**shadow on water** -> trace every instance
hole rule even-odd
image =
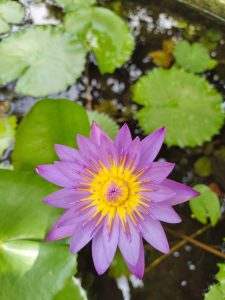
[[[87,85],[91,85],[92,103],[94,109],[108,114],[115,118],[121,124],[126,121],[133,130],[133,134],[144,136],[134,117],[134,113],[139,107],[132,102],[131,86],[138,78],[149,70],[155,67],[148,54],[150,52],[161,48],[163,40],[171,38],[180,39],[184,37],[191,41],[196,41],[205,34],[209,28],[224,33],[225,24],[205,15],[195,11],[175,1],[161,1],[101,1],[102,5],[109,7],[126,19],[136,38],[136,48],[132,58],[124,67],[118,70],[112,75],[101,75],[95,65],[94,57],[90,54],[90,62],[81,80],[59,95],[51,95],[51,97],[66,97],[72,100],[79,100],[83,105],[87,105]],[[198,300],[203,299],[203,293],[207,291],[208,287],[214,280],[214,275],[217,271],[216,265],[221,259],[200,249],[193,245],[187,243],[145,274],[144,279],[144,287],[134,288],[130,285],[131,299],[156,300]],[[223,128],[220,135],[215,137],[212,141],[194,149],[174,147],[170,148],[164,147],[159,157],[177,163],[173,178],[191,185],[198,183],[214,184],[219,190],[223,198],[225,182],[225,129]],[[106,275],[97,278],[92,264],[90,248],[86,247],[79,257],[79,274],[83,284],[89,291],[89,299],[123,300],[122,294],[117,288],[115,280]],[[13,113],[22,118],[30,108],[38,99],[17,95],[14,91],[14,83],[0,88],[0,112],[7,114]],[[38,24],[58,24],[62,18],[62,11],[50,4],[40,3],[35,4],[30,1],[25,0],[21,2],[31,9],[26,22]],[[212,51],[212,55],[220,62],[214,71],[206,72],[204,76],[225,96],[225,70],[224,66],[225,40],[224,35],[219,42],[218,47]],[[179,212],[183,217],[183,224],[170,226],[175,231],[188,235],[193,233],[202,226],[190,217],[190,212],[187,204],[178,207]],[[208,230],[198,238],[201,242],[219,247],[221,250],[225,221],[213,228]],[[212,173],[207,177],[201,177],[194,172],[194,163],[201,156],[207,156],[212,164]],[[146,262],[147,266],[161,255],[157,252],[146,246]],[[170,245],[172,246],[178,243],[180,239],[169,235]]]

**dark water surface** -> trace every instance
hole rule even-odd
[[[175,1],[142,1],[102,1],[101,4],[115,10],[119,14],[128,22],[136,38],[136,48],[132,58],[124,67],[118,70],[112,75],[101,75],[95,65],[94,59],[90,54],[90,61],[82,78],[65,92],[58,95],[49,95],[49,97],[64,97],[81,102],[86,107],[89,98],[92,108],[110,115],[120,124],[126,121],[132,130],[134,135],[144,136],[134,117],[134,113],[138,108],[136,104],[132,102],[131,85],[142,75],[155,66],[149,57],[148,52],[161,49],[163,40],[173,37],[179,40],[183,37],[192,41],[197,41],[206,34],[206,30],[211,29],[224,33],[225,25],[217,20],[188,8]],[[209,284],[213,283],[217,269],[216,264],[222,260],[190,244],[186,244],[158,265],[146,272],[143,281],[144,287],[134,288],[130,283],[131,299],[140,300],[198,300],[203,299],[203,293],[207,291]],[[211,142],[205,144],[201,147],[181,149],[177,147],[167,148],[165,145],[159,157],[178,164],[172,178],[190,185],[200,183],[213,184],[218,190],[223,201],[224,196],[225,178],[225,128],[219,135],[215,136]],[[110,300],[116,300],[123,299],[122,294],[117,288],[116,281],[107,275],[98,277],[94,271],[91,259],[90,248],[86,247],[79,256],[79,276],[84,287],[89,290],[88,295],[89,299]],[[15,114],[21,118],[25,115],[30,108],[38,99],[17,95],[14,91],[14,83],[4,86],[0,86],[0,111],[6,114]],[[63,15],[61,10],[49,4],[24,0],[24,4],[31,9],[31,14],[27,15],[27,23],[41,24],[46,23],[55,24],[59,23]],[[225,37],[223,36],[212,54],[219,62],[217,68],[203,75],[225,96]],[[177,232],[190,235],[203,226],[190,217],[191,213],[186,203],[177,209],[183,217],[183,224],[169,226]],[[198,239],[207,244],[222,248],[222,240],[225,236],[224,231],[225,222],[221,221],[216,227],[205,232]],[[206,156],[212,164],[212,173],[206,177],[201,177],[194,172],[194,164],[199,157]],[[146,246],[146,267],[162,254],[155,251]],[[169,235],[170,246],[174,245],[181,240]],[[10,151],[7,151],[3,160],[6,164],[10,159]],[[91,99],[87,90],[91,90]]]

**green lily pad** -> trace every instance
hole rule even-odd
[[[3,40],[0,45],[0,83],[4,84],[14,80],[18,79],[16,86],[16,92],[37,97],[59,92],[64,90],[70,85],[74,83],[81,74],[84,68],[86,52],[85,48],[79,43],[71,39],[71,37],[59,28],[52,26],[38,26],[27,28],[11,34],[9,38]]]
[[[81,8],[85,8],[93,5],[96,4],[96,0],[54,0],[55,2],[55,3],[64,8],[65,11],[70,11],[75,10]]]
[[[86,41],[87,47],[88,49],[93,51],[97,61],[101,73],[113,73],[115,69],[123,65],[130,57],[134,48],[134,39],[124,21],[114,13],[108,9],[99,7],[91,7],[86,9],[82,9],[67,13],[65,19],[65,28],[69,33],[73,34],[82,41]]]
[[[69,280],[67,284],[65,286],[63,290],[61,290],[59,294],[54,297],[54,300],[87,300],[87,296],[85,291],[81,286],[80,282],[77,278],[73,278],[73,280]]]
[[[10,29],[11,28],[10,24],[18,24],[22,22],[25,16],[25,8],[19,3],[15,1],[1,0],[0,5],[0,34],[7,33]]]
[[[88,135],[90,126],[86,112],[83,107],[71,101],[64,99],[45,99],[35,104],[19,125],[16,137],[15,147],[13,153],[13,163],[16,169],[30,170],[34,170],[36,166],[40,164],[51,163],[58,158],[57,157],[54,148],[54,144],[62,144],[75,147],[76,143],[75,139],[77,134]]]
[[[190,208],[197,220],[203,224],[206,224],[209,216],[210,221],[213,226],[218,222],[220,215],[221,206],[220,201],[217,196],[210,188],[203,184],[199,184],[194,187],[196,190],[200,192],[200,196],[197,197],[191,200],[189,203]]]
[[[9,117],[4,117],[0,118],[0,157],[1,157],[4,151],[11,145],[14,140],[15,135],[16,131],[17,123],[17,119],[15,116],[11,116]]]
[[[219,270],[218,275],[217,273],[216,277],[219,282],[216,284],[211,286],[209,292],[206,294],[204,299],[207,300],[224,300],[225,298],[225,265],[224,263],[220,263],[219,265],[218,263]]]
[[[111,118],[107,116],[107,115],[103,113],[99,113],[95,111],[88,111],[88,117],[91,125],[92,121],[94,121],[99,124],[102,129],[108,134],[108,136],[114,139],[119,129],[119,127],[117,123]]]
[[[203,72],[207,70],[212,69],[217,65],[217,61],[211,58],[209,54],[207,49],[199,43],[196,43],[190,44],[186,41],[180,41],[176,46],[174,51],[174,55],[177,63],[184,69],[191,72],[196,73],[198,73]]]
[[[140,125],[147,134],[158,128],[165,126],[167,130],[166,138],[165,142],[170,146],[177,145],[181,147],[188,146],[195,146],[203,144],[205,141],[209,141],[214,135],[218,133],[224,122],[224,113],[222,109],[222,97],[205,79],[181,69],[174,68],[170,70],[156,69],[139,79],[133,89],[133,95],[134,101],[146,107],[137,112],[137,117],[139,121]]]

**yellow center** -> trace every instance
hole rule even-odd
[[[125,168],[124,163],[118,165],[114,162],[112,162],[110,167],[108,168],[102,164],[96,173],[90,171],[92,176],[87,188],[84,188],[90,193],[90,197],[86,200],[92,200],[88,207],[96,206],[96,210],[92,217],[100,215],[99,222],[107,215],[109,216],[108,221],[109,226],[111,226],[112,221],[117,213],[125,229],[126,223],[126,218],[128,215],[135,224],[137,216],[142,217],[138,208],[146,206],[141,195],[141,189],[139,179],[141,172],[135,174],[134,171],[131,167],[127,166]]]

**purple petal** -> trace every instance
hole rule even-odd
[[[100,144],[101,152],[101,156],[100,158],[102,162],[103,162],[106,167],[109,167],[112,161],[112,160],[117,161],[118,161],[118,157],[117,150],[112,141],[103,136],[101,136]]]
[[[84,136],[78,134],[77,137],[77,143],[83,158],[84,158],[85,162],[87,160],[88,162],[91,158],[91,160],[98,160],[101,152],[99,146],[92,140]]]
[[[81,156],[79,151],[75,149],[64,145],[56,144],[55,145],[55,149],[58,156],[61,161],[68,162],[76,162],[81,160]]]
[[[54,225],[48,234],[46,238],[47,241],[52,241],[62,239],[71,236],[74,231],[76,225],[72,225],[68,226],[58,227],[55,225]]]
[[[124,258],[128,263],[132,265],[136,265],[137,262],[139,257],[140,247],[140,235],[137,228],[135,228],[131,221],[128,220],[129,228],[130,230],[130,234],[129,235],[124,233],[123,229],[120,226],[119,246],[119,248]]]
[[[66,211],[56,223],[57,228],[58,227],[72,225],[83,222],[84,223],[91,218],[95,211],[96,211],[96,207],[85,208],[86,205],[88,205],[88,202],[78,202],[74,207]]]
[[[111,262],[112,261],[109,261],[106,255],[105,249],[104,249],[102,232],[99,230],[97,234],[93,237],[92,244],[92,256],[94,264],[96,270],[99,275],[103,274],[108,268]]]
[[[142,221],[141,222],[141,230],[143,238],[150,244],[155,248],[160,251],[164,253],[168,253],[169,251],[169,247],[168,243],[164,230],[162,226],[158,220],[153,220],[152,218],[148,217],[147,217]]]
[[[83,176],[82,175],[86,174],[85,168],[75,163],[61,162],[55,162],[54,164],[59,171],[67,178],[74,182],[74,185],[79,185],[80,183],[85,181]]]
[[[138,260],[136,264],[137,265],[132,265],[127,262],[126,263],[128,267],[132,274],[134,274],[137,278],[142,279],[144,274],[145,264],[144,250],[143,243],[142,239],[140,239],[140,251]]]
[[[167,205],[159,203],[155,204],[156,203],[151,203],[149,210],[150,213],[152,217],[160,221],[162,221],[168,223],[179,223],[182,221],[180,217],[173,208]]]
[[[166,131],[165,128],[162,128],[158,130],[149,135],[144,139],[141,142],[142,148],[141,155],[140,164],[139,168],[141,169],[145,167],[147,163],[149,163],[153,161],[158,154],[163,143],[165,136]]]
[[[166,200],[166,203],[172,206],[175,205],[185,202],[191,199],[200,195],[200,193],[189,187],[185,185],[169,179],[165,179],[162,184],[166,187],[167,187],[175,191],[176,193],[176,195],[175,195],[168,200]]]
[[[116,215],[113,222],[111,231],[109,234],[107,226],[108,222],[108,219],[106,218],[104,226],[102,231],[102,235],[104,250],[108,261],[111,263],[114,257],[117,247],[119,239],[119,235],[120,229],[119,219],[118,215]]]
[[[52,164],[47,164],[49,165],[42,165],[37,167],[36,170],[39,175],[44,178],[48,181],[58,186],[63,187],[71,188],[75,186],[75,183],[66,177],[58,170],[56,166]]]
[[[160,183],[167,178],[167,176],[171,173],[175,166],[175,164],[174,163],[162,162],[152,162],[146,169],[142,175],[140,176],[139,180],[144,181],[150,181],[154,183]]]
[[[76,189],[61,189],[49,195],[42,200],[48,205],[60,208],[70,208],[74,206],[78,202],[83,199],[85,199],[89,197],[89,194],[85,192],[74,190]]]
[[[122,148],[125,149],[126,149],[128,145],[132,142],[132,138],[131,133],[127,124],[124,124],[117,134],[114,141],[114,144],[119,152],[120,152]]]
[[[126,149],[123,148],[121,151],[122,157],[124,151],[124,156],[128,157],[127,158],[126,163],[126,165],[134,166],[136,167],[138,165],[141,153],[141,143],[139,137],[136,137],[128,146],[128,148]]]
[[[172,197],[176,195],[175,191],[171,189],[164,185],[164,181],[162,184],[142,184],[141,186],[141,190],[142,188],[141,194],[145,197],[154,202],[161,202],[171,198]],[[147,190],[149,189],[150,191]]]
[[[108,136],[99,126],[96,122],[92,122],[90,133],[90,137],[92,141],[93,141],[98,145],[100,145],[101,137],[105,136],[104,137],[108,140],[111,141],[111,140]]]
[[[71,253],[76,253],[80,251],[93,237],[95,232],[94,230],[95,222],[91,222],[91,221],[85,224],[80,223],[76,226],[74,231],[72,235],[72,238],[70,244],[70,249]]]

